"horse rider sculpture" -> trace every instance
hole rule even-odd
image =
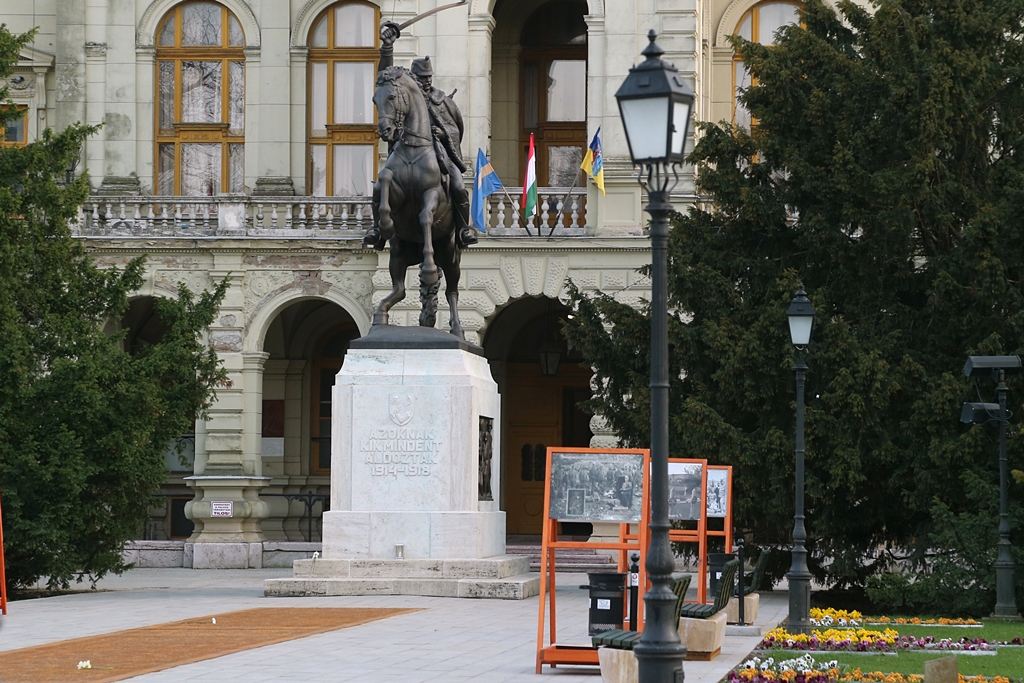
[[[410,71],[419,85],[427,104],[435,152],[443,174],[447,177],[447,189],[454,213],[456,245],[461,249],[478,242],[475,230],[469,226],[469,195],[462,175],[467,169],[461,155],[461,141],[464,134],[464,126],[461,112],[451,97],[432,85],[433,72],[429,56],[413,60]],[[379,223],[380,193],[379,183],[374,186],[372,201],[374,223],[363,239],[364,244],[380,251],[394,235]],[[378,74],[393,65],[393,44],[401,35],[400,27],[395,22],[385,21],[380,30],[381,45]],[[394,145],[389,144],[389,157]]]

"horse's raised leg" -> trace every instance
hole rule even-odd
[[[458,286],[461,275],[461,250],[456,247],[453,238],[443,241],[443,245],[439,242],[436,252],[437,261],[443,272],[446,285],[446,298],[449,304],[450,318],[450,329],[451,333],[461,339],[465,339],[464,331],[461,325],[458,309]]]
[[[393,239],[390,252],[389,270],[393,285],[393,291],[380,302],[373,316],[373,325],[388,325],[389,310],[397,303],[404,299],[406,295],[405,284],[405,277],[407,269],[415,261],[410,258],[410,246],[417,249],[418,245],[413,245],[400,239]]]
[[[437,295],[439,287],[439,275],[437,266],[435,262],[433,244],[431,238],[431,229],[435,212],[438,205],[439,197],[437,189],[430,189],[425,192],[422,199],[422,209],[419,215],[423,236],[423,258],[420,270],[420,288],[421,310],[419,326],[434,327],[436,322],[437,302]]]

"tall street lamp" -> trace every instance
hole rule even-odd
[[[980,403],[964,403],[960,421],[967,423],[980,423],[997,422],[999,426],[999,450],[1000,506],[998,553],[995,564],[996,574],[996,602],[993,617],[1007,619],[1019,619],[1014,592],[1014,565],[1009,537],[1010,529],[1008,512],[1007,411],[1007,388],[1005,382],[1006,376],[1022,373],[1022,363],[1019,356],[970,356],[963,369],[966,377],[989,377],[997,383],[998,404]]]
[[[796,376],[795,488],[795,506],[792,559],[791,567],[787,576],[789,587],[789,613],[787,630],[792,633],[809,633],[811,629],[809,617],[810,603],[810,581],[812,577],[807,564],[806,536],[804,508],[804,389],[807,366],[804,357],[805,352],[810,343],[814,319],[814,310],[801,285],[787,311],[790,334],[795,356],[794,368]]]
[[[632,68],[616,95],[634,167],[641,166],[640,184],[647,191],[649,204],[644,209],[651,215],[650,232],[652,248],[651,357],[650,377],[651,409],[651,499],[650,544],[644,563],[652,586],[644,597],[647,617],[641,638],[634,648],[639,667],[639,683],[683,683],[682,661],[687,649],[680,642],[673,609],[676,598],[670,588],[674,559],[669,540],[668,495],[668,409],[669,385],[667,318],[667,251],[669,230],[670,194],[679,182],[678,172],[683,159],[694,95],[674,66],[660,59],[664,52],[655,42],[657,35],[652,29],[648,35],[650,43],[642,52],[647,60]]]

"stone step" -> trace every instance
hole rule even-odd
[[[595,549],[583,548],[557,548],[556,553],[556,567],[559,571],[574,573],[607,572],[616,570],[616,560],[611,556],[604,554],[599,554]],[[526,556],[530,557],[530,572],[541,572],[541,564],[542,546],[533,544],[506,545],[506,553],[510,555]]]

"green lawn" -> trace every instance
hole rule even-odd
[[[948,652],[903,652],[896,656],[873,656],[838,653],[823,655],[815,655],[815,661],[837,660],[841,667],[858,668],[865,672],[877,671],[924,675],[924,661],[953,654]],[[1024,679],[1024,648],[1001,649],[997,655],[961,655],[957,657],[959,673],[966,675],[1004,676],[1018,683]]]
[[[864,672],[882,671],[924,675],[924,661],[957,653],[946,651],[904,651],[895,656],[881,656],[861,655],[839,652],[813,656],[819,662],[836,659],[842,667],[859,668]],[[932,636],[936,638],[981,638],[1008,641],[1019,636],[1024,637],[1024,622],[985,621],[982,628],[962,628],[943,626],[892,625],[884,626],[866,625],[862,628],[874,630],[894,629],[901,634],[917,637]],[[1024,648],[1001,648],[996,655],[958,655],[958,670],[963,675],[1004,676],[1018,683],[1024,683]],[[785,654],[772,652],[776,660],[790,658],[787,650]],[[799,656],[799,651],[792,651],[793,656]]]

